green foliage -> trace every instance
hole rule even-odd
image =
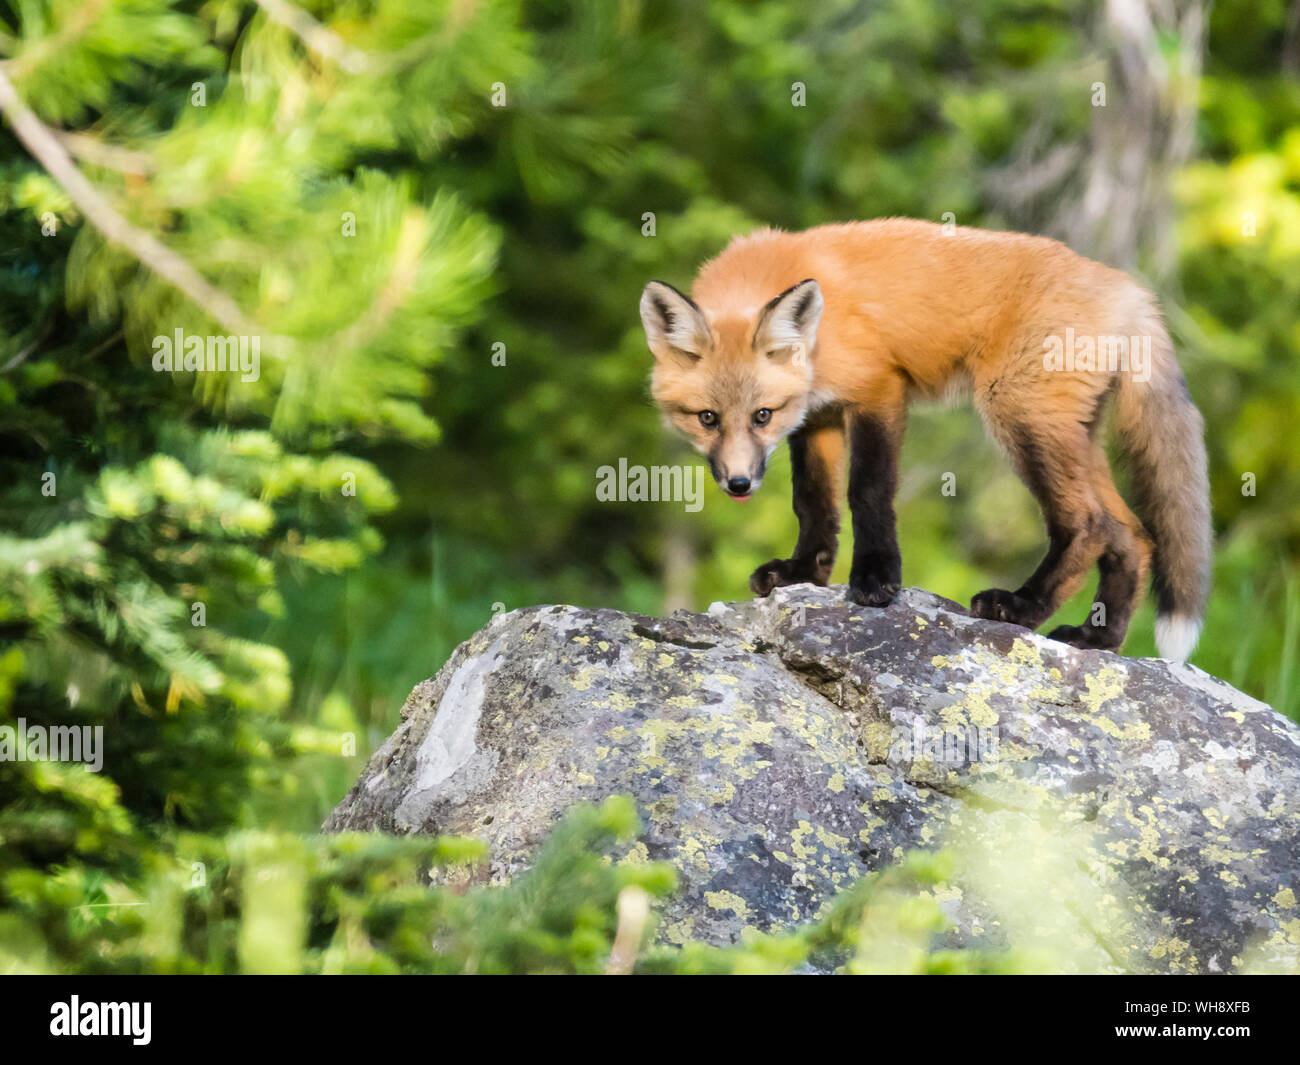
[[[613,859],[635,839],[640,826],[631,799],[616,797],[598,807],[577,806],[562,820],[532,866],[503,886],[465,886],[465,876],[479,877],[484,855],[480,843],[453,838],[389,837],[355,833],[309,838],[248,831],[218,841],[209,836],[180,836],[175,854],[156,860],[138,889],[76,872],[56,878],[25,878],[12,885],[17,904],[0,916],[0,971],[115,973],[297,973],[596,974],[614,971],[620,956],[615,943],[630,943],[621,971],[697,974],[787,973],[813,967],[855,973],[963,973],[1012,971],[1014,955],[935,949],[934,937],[948,925],[928,889],[952,876],[951,864],[942,856],[915,853],[882,874],[865,878],[843,893],[820,921],[789,933],[751,935],[734,948],[646,949],[654,933],[654,915],[648,904],[672,896],[676,872],[664,863],[628,863]]]

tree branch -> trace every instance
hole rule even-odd
[[[105,143],[87,134],[51,129],[51,133],[71,154],[92,164],[124,173],[143,176],[152,173],[154,166],[152,160],[147,154]]]
[[[123,218],[78,169],[57,136],[24,103],[4,69],[0,68],[0,110],[8,119],[16,137],[64,190],[85,216],[107,240],[128,250],[145,266],[172,284],[230,332],[239,335],[252,335],[260,332],[229,295],[213,286],[184,258]]]
[[[270,20],[284,27],[297,36],[307,48],[323,58],[336,63],[348,73],[361,74],[371,67],[370,57],[364,52],[346,43],[307,12],[284,0],[254,0]]]

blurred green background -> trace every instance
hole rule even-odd
[[[406,693],[497,611],[553,601],[655,613],[746,596],[749,571],[795,542],[784,449],[761,493],[743,510],[707,484],[704,508],[597,500],[599,466],[698,461],[663,431],[649,402],[638,293],[651,277],[687,288],[698,264],[748,229],[893,215],[1046,233],[1139,276],[1161,294],[1194,398],[1206,417],[1217,541],[1214,597],[1195,665],[1300,718],[1300,463],[1300,8],[1283,0],[1147,3],[896,0],[637,2],[631,0],[284,3],[0,1],[0,74],[13,89],[0,154],[0,722],[104,725],[106,773],[48,763],[0,762],[0,967],[147,967],[201,955],[207,968],[237,967],[238,942],[182,907],[175,921],[208,930],[208,955],[128,915],[159,877],[189,879],[194,858],[246,833],[312,833],[392,728]],[[898,508],[905,580],[962,602],[984,586],[1017,586],[1045,545],[1038,509],[965,408],[913,411]],[[183,295],[133,252],[105,241],[91,213],[15,134],[14,116],[31,110],[44,149],[66,154],[101,194],[104,210],[178,254],[234,306]],[[154,336],[255,333],[263,337],[260,379],[152,371]],[[1137,618],[1125,653],[1153,654],[1150,605]],[[1061,613],[1077,623],[1092,598],[1088,588]]]

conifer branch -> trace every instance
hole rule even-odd
[[[21,98],[5,70],[0,67],[0,110],[8,119],[15,136],[63,189],[83,214],[107,240],[128,250],[145,266],[169,282],[229,331],[239,335],[252,335],[260,332],[231,297],[207,281],[187,260],[146,232],[137,228],[120,215],[103,195],[79,170],[56,133],[42,122]]]

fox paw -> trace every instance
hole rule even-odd
[[[756,596],[765,597],[775,588],[801,583],[812,583],[823,587],[828,582],[834,559],[828,552],[822,551],[812,559],[774,559],[757,568],[750,577],[750,589]]]
[[[901,585],[895,582],[883,582],[873,577],[850,579],[849,596],[852,601],[862,606],[881,607],[888,606],[899,593]]]
[[[1031,628],[1042,622],[1040,605],[1013,592],[999,589],[989,589],[976,594],[971,600],[970,611],[972,616],[988,620],[1007,622]]]
[[[1078,626],[1062,625],[1047,633],[1047,638],[1083,649],[1117,650],[1122,641],[1105,627],[1095,627],[1090,625]]]

